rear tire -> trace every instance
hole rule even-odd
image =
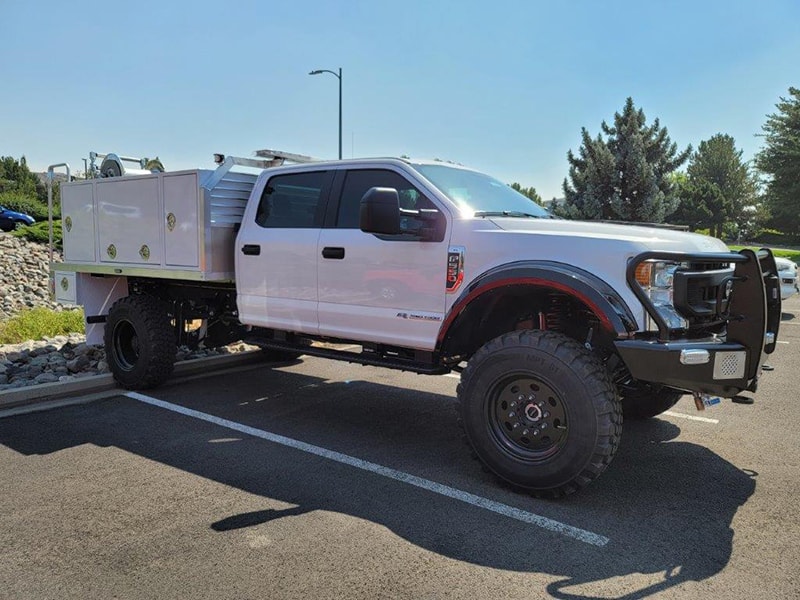
[[[625,395],[622,399],[622,408],[625,419],[636,420],[643,420],[659,415],[673,407],[685,393],[668,388],[643,384],[639,387],[625,391]]]
[[[151,296],[141,295],[133,295],[118,300],[111,308],[106,322],[104,338],[107,362],[115,380],[128,389],[144,389],[154,387],[164,382],[172,373],[176,356],[176,347],[175,334],[165,303]]]
[[[534,495],[556,497],[575,492],[597,478],[609,465],[619,445],[622,426],[622,411],[615,389],[601,361],[584,347],[565,335],[553,332],[531,330],[507,333],[485,344],[469,361],[458,387],[459,420],[474,451],[487,468],[501,479]]]

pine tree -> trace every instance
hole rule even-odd
[[[609,126],[604,120],[601,125],[601,133],[593,139],[584,127],[581,132],[582,143],[577,156],[568,151],[569,174],[563,185],[565,200],[553,209],[558,214],[569,218],[619,220],[643,222],[661,222],[677,208],[679,200],[670,175],[687,160],[691,152],[691,147],[679,152],[676,144],[672,142],[665,127],[661,127],[658,118],[648,127],[643,109],[635,109],[633,101],[629,96],[621,113],[615,113],[613,125]]]
[[[762,127],[766,144],[756,157],[756,167],[767,176],[766,202],[772,214],[776,228],[794,235],[800,235],[800,88],[789,87],[790,98],[781,97],[776,106],[777,112],[767,116],[767,121]]]

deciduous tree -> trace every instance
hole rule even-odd
[[[509,185],[511,188],[519,192],[523,195],[527,197],[536,203],[542,206],[542,199],[540,195],[534,187],[522,187],[521,184],[515,182]]]
[[[709,228],[713,236],[722,237],[724,226],[729,225],[729,229],[735,232],[741,231],[750,225],[757,202],[757,187],[755,179],[747,163],[742,160],[742,151],[737,149],[734,138],[726,134],[719,133],[700,143],[698,151],[692,155],[687,171],[686,181],[680,186],[682,201],[681,205],[674,215],[674,221],[688,225],[693,229],[702,227]]]

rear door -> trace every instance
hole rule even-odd
[[[273,175],[266,181],[258,203],[250,202],[237,238],[236,258],[237,301],[241,321],[246,324],[313,334],[318,333],[317,305],[318,300],[317,261],[317,245],[333,174],[329,169],[309,172],[286,172]]]
[[[320,235],[317,254],[319,289],[319,330],[322,335],[376,342],[422,349],[433,349],[444,314],[448,241],[450,233],[449,217],[443,210],[440,214],[444,234],[440,241],[423,241],[412,235],[380,236],[362,232],[359,228],[360,199],[371,187],[388,187],[398,190],[401,207],[409,209],[432,208],[441,209],[402,172],[388,168],[353,169],[339,171],[330,210]]]

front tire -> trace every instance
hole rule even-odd
[[[501,479],[538,496],[556,497],[573,493],[597,478],[609,465],[619,445],[622,421],[621,407],[614,387],[602,363],[591,352],[567,336],[553,332],[531,330],[507,333],[485,344],[469,361],[458,387],[458,408],[461,422],[468,440],[480,460]]]
[[[104,338],[107,362],[115,380],[128,389],[145,389],[154,387],[164,382],[172,373],[176,356],[176,349],[175,335],[166,306],[163,302],[151,296],[141,295],[133,295],[118,300],[111,308],[106,322]]]

